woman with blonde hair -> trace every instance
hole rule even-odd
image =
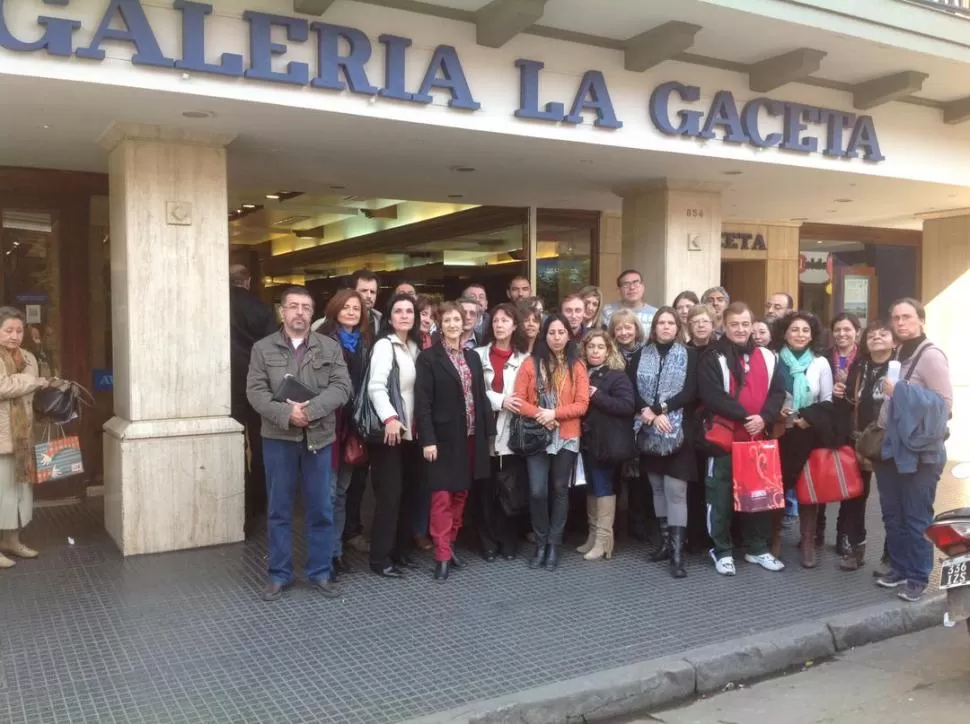
[[[585,286],[577,294],[582,298],[584,306],[584,324],[587,329],[600,329],[605,328],[602,311],[602,292],[597,286]]]
[[[704,350],[716,341],[715,332],[717,321],[717,315],[714,309],[705,304],[697,304],[687,312],[687,324],[689,335],[689,346],[699,351]]]
[[[625,371],[625,361],[606,332],[601,329],[588,331],[583,340],[582,355],[588,370],[590,390],[589,406],[582,422],[581,451],[587,484],[587,512],[589,531],[587,542],[576,549],[588,560],[612,557],[616,497],[614,485],[619,466],[635,455],[632,425],[635,410],[633,386]]]
[[[646,334],[636,314],[629,309],[620,309],[615,311],[611,317],[607,330],[610,337],[614,342],[617,349],[627,363],[646,343]]]

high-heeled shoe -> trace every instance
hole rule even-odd
[[[436,582],[443,583],[449,578],[449,561],[438,561],[436,564],[433,577]]]
[[[463,568],[465,564],[452,547],[451,554],[451,558],[450,562],[452,567],[459,569]]]

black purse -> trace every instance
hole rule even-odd
[[[353,423],[359,437],[366,443],[382,443],[384,439],[384,424],[379,417],[369,396],[368,389],[371,370],[369,358],[364,374],[360,392],[354,401],[353,412]],[[392,345],[392,367],[388,379],[388,393],[392,406],[400,417],[404,409],[400,386],[400,371]]]
[[[515,454],[526,457],[544,452],[552,440],[552,432],[532,418],[521,415],[514,415],[511,420],[510,426],[509,447]],[[536,363],[537,398],[540,402],[543,391],[540,366]]]
[[[63,425],[80,418],[82,407],[93,407],[94,401],[90,393],[81,385],[75,382],[63,380],[55,385],[35,391],[32,404],[35,415],[50,424]]]

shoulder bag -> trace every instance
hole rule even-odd
[[[514,453],[526,457],[544,452],[552,440],[552,432],[532,418],[521,415],[513,415],[510,425],[509,447]],[[537,401],[541,402],[541,398],[544,388],[541,377],[541,366],[536,364],[536,377]]]
[[[371,367],[369,358],[363,376],[361,390],[354,402],[353,413],[353,422],[360,439],[368,443],[379,443],[384,441],[384,424],[378,415],[370,398],[368,391]],[[399,415],[403,412],[403,406],[400,388],[400,375],[395,353],[391,342],[392,367],[388,377],[388,394],[392,406]]]
[[[48,423],[59,425],[63,425],[80,418],[82,406],[92,407],[94,403],[93,397],[81,384],[72,381],[62,380],[49,387],[39,389],[34,392],[32,404],[35,415]]]
[[[881,461],[883,443],[886,431],[878,425],[878,413],[877,419],[868,424],[866,428],[859,433],[855,448],[858,456],[864,461]],[[926,350],[935,345],[927,344],[918,351],[903,380],[908,382],[912,376],[921,357]],[[854,423],[853,427],[857,426],[859,397],[863,381],[861,376],[857,383],[856,396],[856,403],[853,414]]]

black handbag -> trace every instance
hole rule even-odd
[[[496,494],[500,505],[507,516],[512,517],[519,515],[527,511],[529,507],[529,488],[527,468],[524,458],[515,455],[508,455],[499,457],[499,469],[495,472]]]
[[[384,424],[379,417],[369,396],[368,390],[371,368],[369,359],[364,374],[360,392],[354,401],[353,414],[353,423],[360,438],[366,443],[380,443],[384,441]],[[392,345],[392,367],[388,379],[388,391],[390,402],[403,423],[403,400],[400,389],[400,371]]]
[[[509,448],[516,454],[526,457],[544,452],[552,440],[552,432],[532,418],[521,415],[516,415],[511,418],[509,441]],[[541,401],[543,387],[540,368],[537,363],[536,368],[537,389],[538,393],[537,399]]]
[[[49,387],[39,389],[34,393],[32,405],[36,416],[51,424],[63,425],[80,418],[82,406],[93,407],[94,401],[90,393],[81,385],[72,381],[62,380]]]

